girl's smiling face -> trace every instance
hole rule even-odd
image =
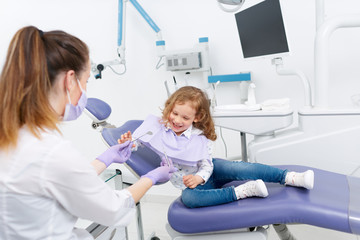
[[[190,127],[193,123],[197,121],[196,116],[196,111],[189,102],[185,102],[184,104],[180,104],[176,103],[170,113],[169,118],[168,120],[171,128],[178,136],[180,135]]]

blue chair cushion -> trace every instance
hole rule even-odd
[[[133,173],[139,177],[156,168],[160,166],[161,160],[160,156],[158,155],[150,149],[146,147],[141,145],[139,146],[137,151],[133,152],[129,160],[127,160],[125,164],[130,168]],[[125,133],[128,131],[134,132],[136,128],[142,124],[143,120],[129,120],[120,127],[116,128],[104,128],[102,132],[102,136],[105,142],[110,146],[117,144],[117,141],[123,133]]]
[[[317,169],[302,166],[290,165],[281,165],[276,167],[301,172],[309,169],[313,169],[315,174],[315,182],[314,189],[310,190],[302,188],[293,187],[272,183],[266,183],[270,195],[266,198],[249,198],[222,205],[190,209],[183,204],[180,197],[171,204],[168,213],[168,221],[172,228],[181,233],[196,233],[217,231],[253,227],[279,223],[301,223],[351,233],[360,233],[360,216],[358,212],[353,213],[353,216],[349,216],[349,189],[348,178],[344,175]],[[241,182],[233,182],[226,185],[232,185],[237,186]],[[358,188],[352,194],[360,196]],[[360,207],[360,202],[353,203]],[[349,223],[349,218],[352,219]]]
[[[95,98],[88,98],[86,108],[94,117],[100,121],[103,121],[107,119],[111,113],[111,107],[105,102],[99,99]]]

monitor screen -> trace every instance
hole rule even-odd
[[[281,9],[279,0],[266,0],[235,14],[237,26],[244,58],[249,58],[284,53],[288,53],[289,51]]]

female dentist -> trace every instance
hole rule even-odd
[[[82,229],[75,229],[74,225],[78,218],[87,219],[108,226],[125,226],[129,223],[135,211],[135,205],[154,183],[168,181],[174,169],[166,166],[160,167],[142,176],[138,182],[126,189],[119,191],[110,189],[97,175],[113,162],[122,163],[129,159],[131,144],[128,142],[111,147],[91,163],[67,141],[61,135],[58,125],[61,121],[74,120],[80,115],[86,104],[86,83],[90,73],[89,50],[85,43],[73,36],[62,31],[54,31],[44,32],[32,26],[21,28],[15,35],[9,46],[7,56],[0,78],[0,239],[60,239],[92,239],[91,235]]]

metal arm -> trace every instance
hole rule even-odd
[[[92,63],[92,71],[94,74],[96,79],[102,79],[102,72],[108,67],[116,74],[121,75],[126,72],[125,49],[125,41],[122,40],[125,36],[126,16],[126,2],[129,1],[146,21],[155,32],[156,32],[158,40],[161,40],[161,36],[160,29],[146,12],[136,0],[118,0],[118,34],[117,45],[118,43],[117,52],[119,58],[113,60],[100,63]],[[123,71],[121,72],[117,71],[112,67],[122,65],[123,65]]]
[[[160,29],[142,7],[136,0],[125,0],[125,6],[124,4],[124,0],[119,0],[118,17],[118,50],[119,56],[121,59],[121,63],[125,63],[125,41],[123,41],[123,35],[125,38],[125,29],[126,23],[125,25],[126,17],[125,15],[126,11],[126,2],[129,1],[135,8],[146,21],[153,30],[154,30],[158,37],[158,40],[161,40],[161,36]]]

